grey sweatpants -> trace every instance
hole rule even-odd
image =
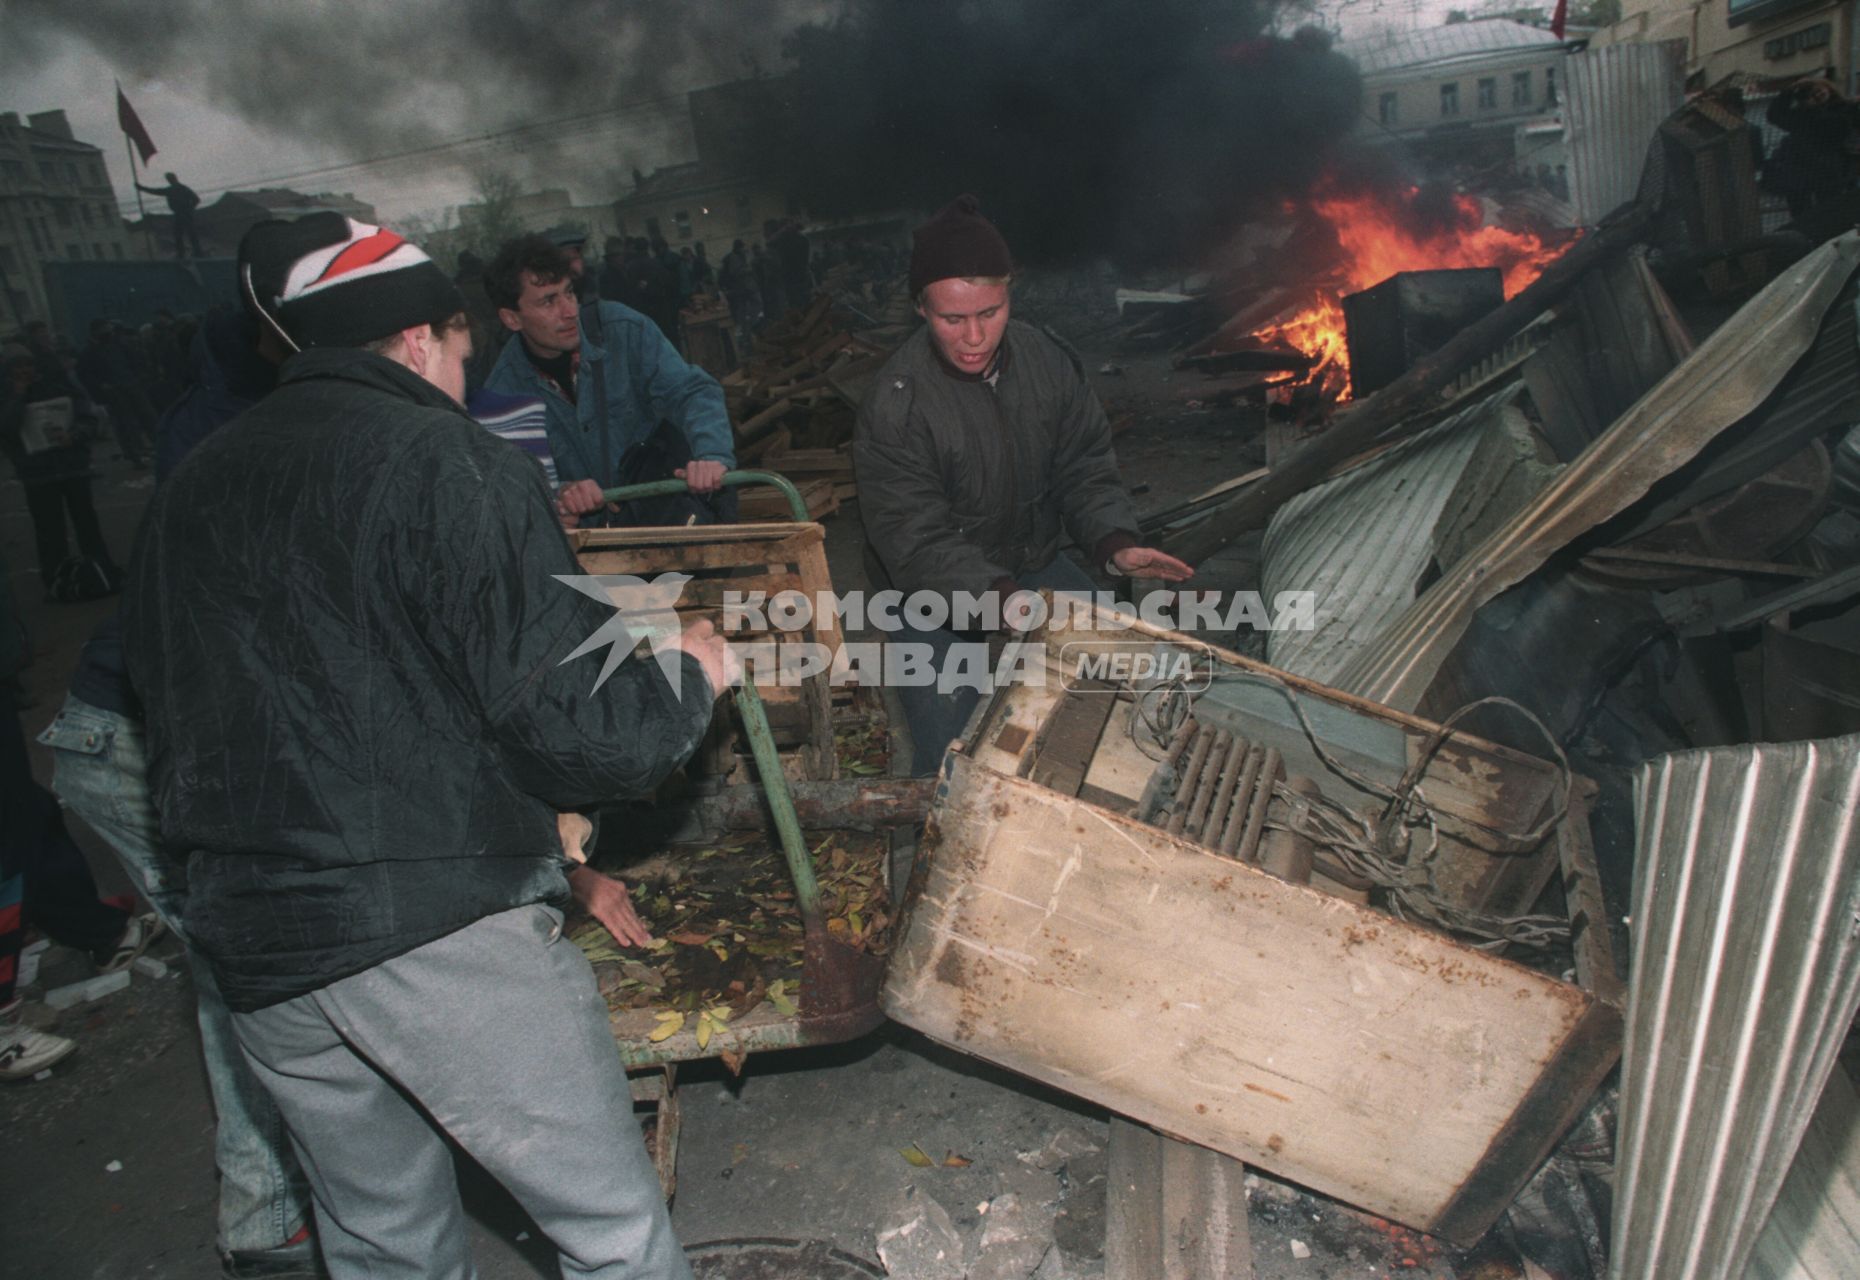
[[[246,1056],[284,1115],[315,1201],[319,1241],[333,1280],[470,1280],[474,1275],[452,1163],[442,1129],[512,1193],[557,1246],[563,1275],[611,1280],[688,1280],[691,1274],[675,1237],[633,1113],[630,1094],[589,965],[576,946],[561,936],[561,913],[539,904],[503,912],[326,988],[232,1019]]]

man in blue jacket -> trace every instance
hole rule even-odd
[[[721,386],[707,372],[684,361],[651,319],[620,303],[602,300],[582,307],[575,297],[572,265],[562,249],[540,234],[507,242],[485,273],[485,289],[511,336],[484,384],[494,392],[541,397],[547,409],[549,441],[561,483],[557,504],[564,515],[583,516],[601,510],[600,489],[673,477],[686,481],[688,494],[627,505],[611,522],[630,525],[710,523],[734,519],[734,495],[721,487],[723,474],[734,465],[733,435]]]

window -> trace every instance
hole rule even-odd
[[[81,260],[83,256],[81,245],[76,244],[67,244],[65,247],[65,255],[67,259],[75,261]]]
[[[74,223],[69,206],[61,202],[54,207],[54,213],[58,226],[65,228],[71,227]]]
[[[751,201],[749,195],[745,194],[737,197],[736,203],[737,225],[738,230],[746,230],[753,227],[753,217]]]
[[[93,242],[91,246],[93,258],[100,261],[104,259],[105,255],[103,247],[101,243]]]
[[[124,246],[119,242],[112,245],[115,257],[119,260],[125,259]]]
[[[88,165],[91,181],[97,185],[105,185],[107,182],[101,161],[93,161]]]
[[[56,166],[52,162],[38,162],[38,170],[42,181],[50,183],[56,183]]]
[[[1395,125],[1398,118],[1398,95],[1393,92],[1383,92],[1379,98],[1379,122],[1385,126]]]
[[[1459,115],[1458,86],[1456,82],[1442,85],[1440,89],[1440,114],[1444,117]]]
[[[67,180],[73,186],[77,185],[80,181],[76,165],[72,163],[66,163],[64,167]]]
[[[1517,107],[1529,107],[1532,102],[1532,94],[1531,73],[1527,71],[1512,74],[1512,106]]]
[[[0,245],[0,269],[9,273],[19,271],[19,266],[17,256],[11,246]]]
[[[26,170],[24,165],[17,161],[0,161],[0,171],[9,185],[23,184],[26,179]]]
[[[78,204],[78,210],[82,224],[88,227],[92,225],[93,221],[93,214],[90,205]]]
[[[1554,107],[1558,105],[1558,99],[1555,67],[1546,68],[1545,76],[1546,82],[1545,101],[1547,106]]]
[[[691,240],[693,235],[692,219],[689,210],[678,210],[672,215],[677,234],[677,238],[681,240]]]
[[[1497,82],[1495,78],[1480,78],[1477,82],[1477,107],[1481,110],[1492,110],[1497,108]]]

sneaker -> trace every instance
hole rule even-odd
[[[77,1047],[75,1042],[62,1037],[38,1031],[26,1025],[22,1019],[23,999],[15,998],[10,1004],[0,1009],[0,1080],[11,1081],[25,1080],[63,1060]]]
[[[282,1245],[269,1250],[234,1250],[222,1255],[222,1275],[225,1280],[327,1280],[328,1273],[322,1266],[318,1257],[314,1235],[307,1224]]]
[[[99,973],[104,974],[113,973],[128,967],[158,938],[165,932],[165,926],[155,913],[150,912],[130,916],[119,939],[112,947],[92,952],[92,959]]]

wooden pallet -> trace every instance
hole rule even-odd
[[[681,623],[705,616],[724,628],[727,600],[753,600],[758,590],[766,600],[784,591],[798,591],[813,602],[832,589],[824,551],[824,532],[817,523],[747,523],[721,526],[579,530],[570,536],[585,574],[628,575],[650,580],[665,572],[689,575],[675,608]],[[791,684],[758,684],[787,776],[796,780],[824,780],[838,776],[832,721],[833,690],[829,672]],[[698,767],[733,784],[755,780],[749,749],[732,703],[721,700]],[[763,639],[819,643],[837,656],[841,642],[836,620],[830,612],[789,633],[742,624],[729,629],[729,640],[739,646]],[[754,622],[739,609],[736,622]]]

